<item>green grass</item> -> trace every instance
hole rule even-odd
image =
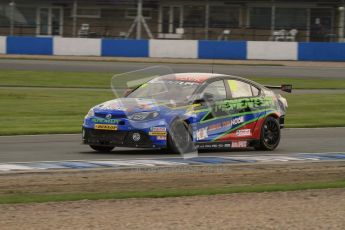
[[[110,88],[110,84],[111,78],[114,74],[107,73],[71,72],[59,72],[37,71],[28,71],[6,70],[0,70],[0,86],[27,86],[56,87],[63,87],[98,88]]]
[[[91,107],[97,104],[115,98],[111,91],[93,90],[87,88],[110,88],[110,80],[113,74],[99,73],[86,73],[30,71],[0,70],[0,86],[19,86],[17,87],[2,87],[0,90],[0,135],[33,134],[56,133],[79,133],[84,116]],[[345,118],[344,120],[345,108],[344,104],[345,98],[345,94],[291,94],[287,96],[289,106],[286,123],[286,127],[322,127],[345,126]],[[297,88],[345,88],[345,80],[320,80],[272,78],[253,78],[256,80],[265,84],[278,85],[282,83],[292,83]],[[126,80],[120,78],[117,83],[123,86]],[[56,89],[46,88],[44,87],[57,87]],[[39,88],[30,88],[34,86]],[[83,90],[76,88],[84,88]],[[20,87],[24,86],[29,88]]]
[[[178,197],[186,196],[209,195],[241,193],[273,192],[282,191],[293,191],[313,189],[345,188],[345,181],[338,181],[336,182],[322,182],[312,183],[292,184],[270,185],[254,185],[230,187],[214,188],[190,189],[178,189],[162,190],[140,191],[136,191],[105,193],[89,193],[67,194],[27,194],[19,193],[21,194],[4,195],[0,196],[0,204],[27,203],[57,202],[66,201],[90,200],[111,199],[143,198],[155,198]]]
[[[345,94],[295,94],[290,94],[286,96],[289,106],[287,113],[286,120],[287,127],[345,127],[345,108],[344,104],[345,100]]]
[[[341,79],[327,79],[311,78],[313,77],[307,78],[272,78],[254,77],[250,77],[248,78],[264,85],[276,85],[287,84],[291,84],[293,85],[293,89],[345,89],[345,80]]]
[[[11,89],[0,89],[0,135],[34,134],[57,133],[79,133],[84,116],[91,107],[102,102],[113,99],[114,97],[111,91],[105,91],[83,90],[73,89],[69,90],[63,89],[48,89],[15,88]],[[345,126],[345,121],[344,117],[345,111],[343,104],[345,100],[345,94],[326,94],[320,95],[316,94],[296,95],[291,94],[287,96],[289,106],[286,121],[286,127],[322,127]]]
[[[117,73],[105,73],[83,72],[60,72],[38,71],[29,71],[7,70],[0,70],[0,86],[27,86],[31,87],[35,86],[42,87],[58,87],[81,88],[110,88],[110,84],[112,76]],[[293,84],[293,87],[297,89],[345,89],[345,81],[340,79],[329,79],[325,80],[312,78],[273,78],[251,77],[249,78],[260,83],[270,85]],[[134,75],[127,78],[119,77],[116,82],[119,87],[124,87],[127,80],[139,79],[141,76]]]
[[[113,98],[114,97],[111,91],[76,90],[46,89],[23,89],[19,88],[15,89],[0,89],[0,135],[28,134],[51,133],[73,133],[80,132],[83,118],[90,108],[95,105]]]

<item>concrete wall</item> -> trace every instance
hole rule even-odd
[[[129,57],[149,57],[149,41],[147,40],[134,40],[112,39],[102,39],[102,49],[101,47],[102,52],[101,55],[104,56]]]
[[[101,40],[99,39],[77,38],[54,38],[54,42],[53,47],[54,55],[66,55],[85,56],[100,56],[101,54]]]
[[[0,54],[6,54],[7,45],[6,44],[6,39],[7,41],[6,37],[2,36],[0,36]]]
[[[53,40],[52,38],[42,37],[25,37],[9,36],[11,37],[7,37],[6,44],[6,53],[9,54],[16,54],[47,55],[52,55],[53,53]]]
[[[199,45],[198,50],[199,53],[198,57],[202,59],[224,59],[245,60],[246,58],[246,42],[244,41],[226,41],[228,42],[220,41],[199,41]]]
[[[215,59],[254,60],[289,60],[312,61],[345,61],[345,43],[334,43],[316,42],[304,43],[290,42],[228,41],[207,41],[185,40],[134,40],[112,39],[71,38],[27,37],[22,37],[11,36],[7,37],[0,37],[0,53],[11,54],[61,55],[92,56],[136,57],[187,58]]]
[[[328,43],[318,42],[314,42],[312,43],[299,43],[298,50],[298,60],[307,61],[345,61],[345,43]]]
[[[297,51],[298,43],[294,42],[268,42],[254,41],[250,41],[248,42],[247,43],[247,59],[266,60],[297,60],[298,53]]]
[[[198,58],[198,42],[194,40],[150,40],[149,49],[149,56],[152,57],[175,58]]]

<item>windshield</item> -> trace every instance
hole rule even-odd
[[[154,99],[160,101],[172,100],[178,102],[183,102],[189,100],[192,95],[199,85],[199,83],[194,82],[171,80],[154,79],[149,82],[142,85],[130,94],[127,96],[130,98],[145,98]]]

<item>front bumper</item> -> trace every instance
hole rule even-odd
[[[140,131],[122,131],[100,130],[89,128],[83,127],[83,143],[89,145],[105,146],[120,147],[124,147],[147,148],[162,148],[166,147],[166,144],[161,142],[156,144],[149,135],[144,132]]]

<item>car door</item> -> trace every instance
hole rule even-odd
[[[263,99],[260,95],[260,90],[255,86],[247,82],[235,79],[231,79],[229,80],[224,80],[223,83],[227,92],[223,97],[219,97],[215,100],[211,101],[211,103],[206,103],[206,107],[208,111],[200,120],[197,124],[195,138],[197,142],[204,141],[218,142],[249,139],[253,138],[257,120],[262,116],[264,116],[266,111],[264,107]],[[205,88],[204,92],[218,92],[222,88],[215,89],[211,87]]]
[[[202,100],[202,105],[200,111],[203,111],[197,122],[194,123],[193,128],[193,135],[194,141],[199,142],[207,142],[212,141],[213,138],[220,135],[222,132],[222,128],[221,124],[216,117],[223,115],[217,113],[214,108],[216,104],[224,102],[230,96],[228,95],[229,91],[226,88],[224,80],[216,80],[206,85],[206,86],[200,93]]]
[[[241,140],[250,139],[254,138],[254,133],[255,129],[258,119],[266,114],[265,104],[263,99],[260,95],[261,93],[259,89],[254,85],[248,82],[236,79],[230,79],[225,81],[225,85],[230,92],[231,98],[218,105],[218,110],[224,111],[227,115],[222,124],[224,133],[217,137],[216,140],[222,141],[229,140]]]

